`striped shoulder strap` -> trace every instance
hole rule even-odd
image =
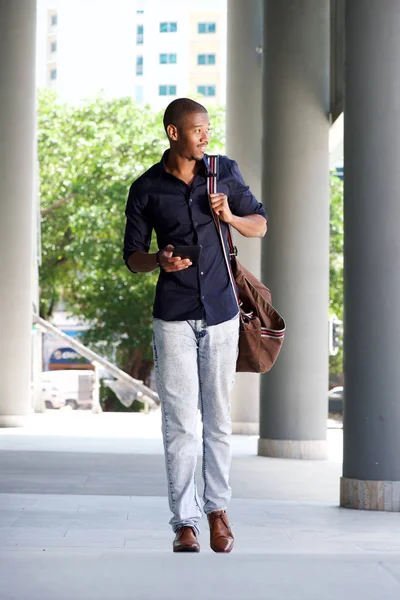
[[[217,193],[217,184],[219,177],[219,155],[208,155],[208,160],[209,168],[207,176],[207,183],[208,195],[213,193]],[[237,248],[234,246],[232,238],[231,226],[228,224],[227,231],[227,238],[231,257],[232,256],[237,256]],[[221,228],[220,221],[219,217],[215,214],[213,210],[211,209],[214,219],[218,232],[220,232]]]
[[[227,227],[228,237],[227,235],[230,254],[229,258],[228,258],[223,236],[220,219],[218,215],[214,211],[211,204],[210,195],[211,194],[217,193],[217,183],[219,176],[219,155],[208,155],[208,161],[209,167],[207,175],[207,189],[210,208],[220,239],[221,244],[231,283],[239,309],[240,307],[240,303],[237,290],[236,282],[235,282],[231,266],[231,262],[230,258],[231,256],[236,256],[237,252],[233,244],[230,226]]]

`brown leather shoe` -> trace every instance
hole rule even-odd
[[[173,543],[173,552],[200,552],[200,546],[197,537],[196,531],[192,527],[186,526],[177,530],[175,539]]]
[[[212,551],[220,553],[230,553],[234,544],[234,538],[229,523],[226,511],[221,511],[213,511],[207,515],[210,528],[210,544]]]

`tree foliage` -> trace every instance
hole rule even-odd
[[[152,364],[151,341],[151,316],[157,273],[132,275],[122,262],[122,248],[127,194],[130,184],[160,158],[168,144],[162,126],[162,115],[153,113],[149,107],[138,104],[129,98],[108,100],[102,97],[74,106],[63,103],[49,90],[39,94],[38,109],[38,143],[42,224],[42,265],[40,269],[40,304],[42,317],[49,318],[62,294],[69,311],[90,324],[85,341],[95,347],[101,344],[101,353],[116,359],[119,365],[134,376],[147,381]],[[332,175],[331,182],[330,302],[330,312],[343,319],[343,185],[341,180]],[[225,112],[223,108],[210,109],[212,129],[211,152],[224,152]],[[342,368],[342,351],[330,360],[330,372],[341,372]]]
[[[342,180],[334,175],[332,175],[330,189],[330,315],[334,314],[341,320],[343,320],[343,245],[344,233],[343,210],[343,184]],[[338,354],[330,357],[330,373],[341,373],[343,362],[343,351],[340,347]]]
[[[42,265],[40,269],[41,313],[45,319],[51,315],[62,293],[68,310],[90,324],[84,341],[93,346],[102,345],[102,354],[117,357],[118,364],[135,377],[147,380],[152,366],[151,345],[151,313],[158,272],[132,275],[122,262],[122,249],[127,195],[131,183],[160,158],[168,144],[162,126],[162,115],[153,113],[149,107],[138,104],[129,98],[107,100],[101,97],[75,106],[64,104],[51,92],[45,91],[40,93],[38,104],[38,144],[42,224]],[[222,152],[224,141],[224,110],[219,109],[210,111],[215,140],[213,151]]]

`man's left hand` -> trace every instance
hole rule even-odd
[[[210,198],[212,207],[215,213],[219,216],[221,220],[229,224],[233,222],[234,216],[231,211],[228,202],[228,198],[225,194],[221,193],[216,193],[214,194],[210,194]]]

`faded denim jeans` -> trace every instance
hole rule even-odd
[[[231,489],[229,485],[229,476],[231,461],[230,438],[231,433],[230,396],[234,381],[238,348],[239,320],[237,316],[232,320],[213,326],[207,326],[204,320],[168,321],[153,318],[153,345],[158,392],[161,401],[162,417],[162,428],[168,484],[169,505],[173,516],[170,523],[175,533],[182,526],[190,526],[199,531],[198,525],[202,515],[202,508],[196,485],[196,471],[198,440],[196,431],[198,408],[201,412],[203,424],[203,476],[204,482],[203,509],[205,513],[226,508],[231,497]]]

